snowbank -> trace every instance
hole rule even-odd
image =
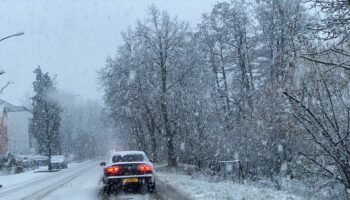
[[[51,176],[55,176],[55,174],[51,173],[35,173],[43,170],[47,170],[47,166],[41,166],[41,167],[35,170],[26,171],[22,173],[7,175],[0,175],[0,184],[2,184],[3,188],[11,187],[12,186],[17,185],[21,185],[38,180],[44,177]],[[75,168],[85,164],[86,163],[70,163],[69,166],[69,168]]]
[[[302,198],[286,192],[263,188],[258,188],[251,185],[234,184],[234,183],[226,181],[224,182],[209,182],[202,180],[195,180],[190,176],[179,173],[175,173],[162,171],[157,171],[157,189],[162,197],[162,192],[170,189],[174,190],[171,192],[178,197],[170,197],[166,196],[166,199],[173,199],[214,200],[212,199],[221,200],[287,200],[301,200]]]
[[[16,185],[22,184],[27,182],[36,180],[42,177],[47,176],[43,173],[32,173],[35,171],[27,171],[25,172],[16,174],[6,175],[0,176],[0,185],[1,183],[4,188],[10,187]]]

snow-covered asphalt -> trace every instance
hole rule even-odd
[[[46,172],[36,173],[29,171],[24,173],[7,176],[0,176],[0,184],[4,185],[0,190],[0,200],[59,200],[108,200],[143,200],[162,200],[157,194],[149,194],[127,193],[109,196],[104,195],[102,191],[102,186],[101,179],[102,169],[96,161],[91,161],[82,163],[70,165],[68,169],[50,173]]]

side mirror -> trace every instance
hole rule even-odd
[[[106,162],[102,162],[101,161],[100,166],[106,166]]]

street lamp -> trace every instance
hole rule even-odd
[[[20,36],[24,34],[24,32],[18,32],[18,33],[10,35],[10,36],[5,37],[1,39],[0,38],[0,42],[6,39],[13,37]]]

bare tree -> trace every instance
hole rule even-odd
[[[347,102],[348,94],[347,86],[350,82],[344,78],[344,69],[338,69],[336,73],[328,73],[327,66],[316,66],[311,60],[310,64],[315,68],[311,69],[312,75],[308,77],[307,82],[308,87],[305,91],[311,99],[306,100],[300,96],[296,96],[286,91],[282,93],[289,99],[293,109],[292,114],[300,123],[308,135],[308,139],[314,144],[316,151],[299,151],[299,154],[306,159],[305,166],[306,172],[312,174],[324,177],[340,183],[344,186],[348,198],[349,198],[350,176],[350,131],[349,127],[350,121],[350,108]],[[306,167],[309,165],[313,166],[312,168]]]
[[[350,20],[350,4],[349,0],[335,0],[337,1],[329,0],[308,0],[305,2],[311,2],[316,9],[320,10],[322,14],[318,15],[314,22],[308,26],[314,31],[316,37],[324,39],[331,40],[335,39],[336,43],[340,44],[344,42],[349,42]]]

